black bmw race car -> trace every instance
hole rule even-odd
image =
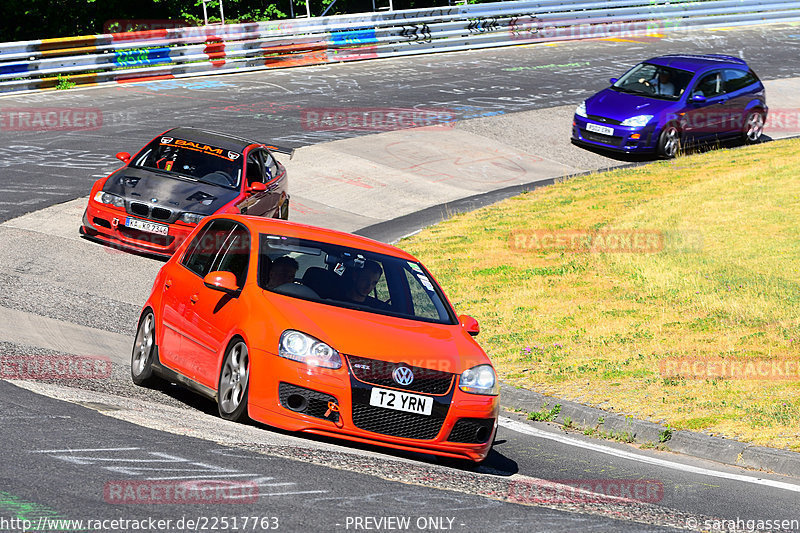
[[[172,129],[155,138],[134,156],[124,151],[115,155],[126,165],[104,178],[96,181],[92,188],[80,231],[86,237],[119,247],[161,256],[170,256],[204,216],[219,213],[236,213],[288,219],[289,199],[285,167],[273,157],[273,152],[292,155],[294,151],[229,135],[193,128],[183,127]]]

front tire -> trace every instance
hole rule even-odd
[[[660,157],[671,159],[677,156],[680,151],[681,143],[681,134],[677,124],[667,124],[662,131],[659,137],[657,147],[657,152]]]
[[[279,218],[283,220],[288,220],[289,216],[289,200],[288,198],[281,204],[279,214]]]
[[[136,385],[148,387],[153,385],[157,378],[153,374],[153,362],[157,349],[155,337],[155,319],[152,311],[147,311],[140,320],[132,352],[131,361],[131,374],[132,380]]]
[[[745,144],[754,144],[758,142],[763,132],[765,122],[764,117],[762,112],[758,110],[749,111],[743,126],[742,135],[742,139]]]
[[[247,418],[247,410],[249,386],[249,356],[248,349],[244,341],[240,339],[235,339],[228,348],[223,362],[218,385],[218,409],[220,416],[224,419],[234,421],[240,421]]]

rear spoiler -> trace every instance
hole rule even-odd
[[[270,151],[283,154],[286,154],[290,156],[290,160],[292,158],[295,151],[295,148],[287,148],[269,144],[264,144]]]

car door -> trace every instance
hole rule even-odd
[[[698,139],[713,137],[725,131],[730,120],[730,111],[728,105],[728,97],[724,89],[724,80],[722,70],[716,70],[703,75],[693,87],[688,97],[687,108],[683,128],[686,135]],[[694,101],[695,96],[703,96],[705,101]]]
[[[240,314],[238,294],[230,294],[206,287],[203,281],[203,277],[198,275],[189,283],[190,293],[188,304],[184,308],[184,332],[182,349],[188,361],[188,366],[192,379],[205,386],[216,389],[218,380],[218,367],[229,332],[233,329]],[[234,273],[239,288],[243,287],[247,276],[250,253],[250,236],[246,227],[231,221],[218,221],[228,223],[219,225],[219,233],[215,234],[215,241],[213,259],[206,273],[219,271]]]
[[[167,263],[164,278],[162,305],[162,338],[159,347],[159,356],[162,364],[180,373],[188,376],[188,370],[190,363],[183,352],[184,320],[184,314],[192,293],[192,282],[196,276],[204,275],[211,263],[212,255],[214,221],[199,231],[187,248],[183,258],[179,263]]]
[[[756,76],[748,70],[736,69],[725,69],[723,73],[725,85],[725,89],[728,96],[728,102],[730,117],[731,118],[727,133],[732,134],[739,134],[743,129],[748,106],[754,98],[754,92],[757,90],[755,86],[758,80]]]

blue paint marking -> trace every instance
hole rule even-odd
[[[331,36],[332,44],[336,45],[359,44],[367,44],[376,43],[375,28],[370,29],[356,30],[349,30],[332,32]]]
[[[18,63],[16,64],[12,64],[4,65],[0,66],[0,74],[12,74],[26,72],[29,70],[29,63]]]
[[[119,66],[131,66],[150,65],[168,63],[172,62],[172,58],[168,57],[172,48],[163,47],[161,48],[143,49],[121,50],[115,52],[115,56],[114,63]]]

